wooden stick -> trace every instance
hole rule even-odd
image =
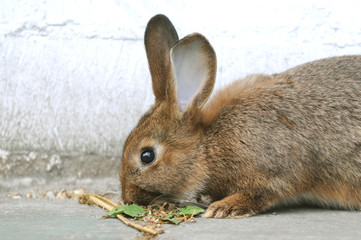
[[[86,197],[88,201],[88,203],[93,203],[109,211],[117,207],[116,204],[107,199],[102,197],[98,195],[91,194],[87,194]],[[148,228],[132,222],[120,214],[116,216],[116,217],[128,226],[132,227],[140,231],[141,231],[152,234],[153,235],[157,235],[161,233],[163,233],[152,229]]]

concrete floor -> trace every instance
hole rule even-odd
[[[157,239],[276,239],[304,239],[361,239],[361,212],[302,208],[285,209],[244,219],[209,219],[197,218],[197,223],[182,223],[178,226],[170,225],[164,225],[165,233],[157,237]],[[0,198],[0,240],[25,239],[135,239],[141,236],[139,232],[125,225],[117,219],[100,219],[106,212],[98,207],[78,204],[74,199],[58,200],[50,200],[44,199],[40,200],[23,198],[19,199],[10,199],[3,195]]]

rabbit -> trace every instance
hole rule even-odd
[[[208,199],[207,208],[202,217],[223,218],[259,214],[280,203],[304,199],[311,204],[359,211],[361,204],[361,56],[345,56],[328,58],[307,63],[278,74],[269,75],[255,74],[234,82],[213,94],[217,67],[215,51],[205,37],[197,32],[180,39],[174,27],[165,15],[155,15],[147,24],[144,41],[152,82],[155,103],[144,115],[125,141],[122,156],[120,174],[122,200],[127,204],[134,203],[145,205],[170,199],[181,201]]]

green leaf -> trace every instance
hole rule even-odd
[[[167,214],[166,218],[170,218],[174,216],[175,214],[171,211]]]
[[[180,223],[177,219],[173,218],[161,218],[162,220],[171,222],[172,223],[176,225],[178,225]]]
[[[134,205],[125,206],[124,213],[132,217],[140,217],[144,216],[144,215],[146,211],[143,207],[141,207],[135,204],[132,204]]]
[[[135,204],[131,204],[133,205],[120,205],[117,209],[115,208],[110,211],[107,215],[112,215],[125,214],[132,217],[143,217],[146,211],[144,208],[139,206]]]
[[[188,205],[184,208],[182,208],[178,209],[178,210],[177,214],[182,215],[190,216],[191,215],[196,215],[204,212],[205,210],[196,206],[190,206]]]
[[[169,212],[165,218],[157,217],[160,219],[164,221],[168,221],[174,224],[178,225],[180,222],[176,219],[174,218],[174,214],[171,210],[171,212]]]
[[[110,216],[111,215],[117,216],[116,215],[124,213],[124,206],[126,205],[121,205],[117,208],[115,208],[111,210],[111,211],[106,214]]]

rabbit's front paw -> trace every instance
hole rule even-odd
[[[238,204],[233,202],[228,198],[215,202],[210,205],[206,211],[202,216],[206,218],[212,218],[242,217],[248,217],[256,214],[252,209],[248,208],[246,208],[238,203]]]
[[[213,218],[242,217],[251,216],[256,214],[264,210],[274,202],[277,200],[277,196],[273,194],[269,191],[261,189],[257,189],[251,190],[247,191],[229,196],[219,201],[214,202],[211,204],[203,215],[203,217],[208,218],[215,217]]]

